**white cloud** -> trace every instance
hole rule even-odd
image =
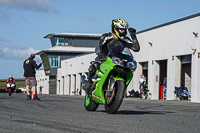
[[[54,0],[0,0],[0,7],[4,7],[9,9],[12,8],[18,9],[29,10],[40,12],[42,12],[55,11],[54,4],[53,6]]]
[[[40,51],[41,50],[35,50],[34,48],[21,45],[19,46],[15,46],[11,45],[7,46],[7,45],[0,44],[1,49],[0,50],[0,58],[2,58],[8,60],[22,60],[27,59],[30,55],[32,53],[36,53]],[[38,56],[37,58],[39,58]]]

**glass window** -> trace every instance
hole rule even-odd
[[[51,67],[60,67],[60,56],[49,56],[49,63]]]
[[[57,37],[53,37],[50,39],[52,46],[58,45],[59,46],[72,46],[72,43],[73,39],[71,38],[61,38]]]
[[[56,45],[62,46],[66,45],[64,43],[64,38],[55,38]]]
[[[51,67],[52,65],[52,58],[49,57],[49,63]]]
[[[60,67],[61,59],[60,61],[60,56],[58,56],[58,67]]]
[[[68,41],[68,46],[72,46],[73,39],[71,38],[69,38]]]
[[[68,43],[68,38],[65,38],[65,46],[66,46],[70,45]]]
[[[58,63],[57,62],[57,58],[55,58],[55,66],[56,68]]]
[[[56,89],[56,81],[54,81],[53,84],[53,88]]]
[[[53,59],[53,63],[52,65],[54,68],[56,63],[55,62],[55,57],[51,58]]]

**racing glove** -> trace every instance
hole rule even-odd
[[[132,28],[128,28],[129,33],[131,34],[135,34],[136,33],[136,29]]]

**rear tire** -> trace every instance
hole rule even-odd
[[[125,88],[125,82],[120,80],[116,81],[116,82],[113,90],[115,91],[114,98],[113,96],[112,102],[108,102],[108,98],[105,98],[105,111],[109,114],[114,114],[119,108],[123,100]]]
[[[99,104],[94,102],[91,97],[88,96],[88,94],[86,94],[84,102],[84,106],[87,111],[94,111],[98,108]]]

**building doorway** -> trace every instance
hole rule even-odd
[[[68,75],[68,85],[69,91],[69,95],[71,95],[71,75]]]
[[[188,56],[182,56],[181,59],[181,87],[186,87],[188,90],[190,95],[191,93],[191,55],[186,55]]]
[[[62,76],[62,77],[63,89],[62,87],[63,91],[63,96],[64,94],[64,88],[65,84],[64,86],[65,79],[64,81],[64,76]]]
[[[73,85],[72,83],[73,87],[72,85],[73,92],[71,93],[74,93],[75,96],[77,92],[76,85],[76,76],[77,75],[73,74],[73,83],[72,81]]]
[[[49,76],[49,94],[56,94],[56,76]]]
[[[161,60],[163,61],[159,61],[160,69],[159,68],[160,72],[160,74],[159,78],[160,76],[159,81],[160,85],[159,86],[160,90],[159,88],[159,99],[162,100],[163,98],[163,82],[164,78],[167,78],[167,60]]]
[[[82,82],[81,81],[82,73],[79,73],[79,87],[80,89],[78,93],[80,95],[82,95]]]
[[[159,79],[160,82],[160,86],[164,85],[163,84],[163,80],[166,76],[167,79],[167,60],[158,61],[161,63],[159,63],[160,65],[160,81]]]
[[[143,62],[142,65],[142,73],[146,78],[146,83],[148,86],[148,62]]]
[[[162,99],[163,90],[162,92],[163,79],[166,77],[167,79],[167,60],[158,60],[160,61],[155,61],[154,65],[155,65],[154,69],[154,73],[155,77],[154,84],[153,99],[158,99],[156,100],[161,99]]]

